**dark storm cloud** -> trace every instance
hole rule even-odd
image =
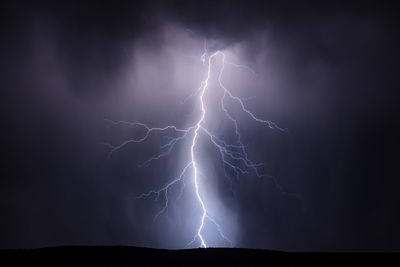
[[[1,207],[2,213],[0,247],[30,247],[66,244],[131,244],[147,246],[167,247],[182,225],[148,225],[158,207],[145,201],[136,202],[133,197],[149,188],[149,182],[134,178],[146,176],[146,171],[132,167],[141,159],[141,155],[118,155],[110,160],[106,158],[107,150],[97,144],[107,138],[124,138],[112,132],[102,119],[106,117],[121,119],[130,109],[120,107],[129,105],[129,101],[121,103],[121,73],[130,68],[132,45],[137,44],[151,51],[160,50],[172,42],[167,35],[162,35],[164,25],[173,24],[193,32],[193,38],[218,40],[223,48],[243,44],[241,51],[249,64],[257,68],[262,83],[274,88],[270,94],[255,90],[263,95],[253,103],[257,113],[290,129],[284,136],[263,131],[251,131],[245,135],[258,150],[253,155],[267,163],[266,171],[274,175],[286,190],[300,195],[304,202],[280,194],[270,180],[243,180],[237,187],[237,204],[231,204],[229,194],[221,190],[222,202],[236,212],[239,227],[237,241],[240,246],[276,249],[398,250],[399,224],[395,153],[395,146],[398,133],[397,83],[398,38],[395,29],[394,8],[355,3],[344,6],[334,4],[322,6],[287,3],[271,5],[261,1],[151,1],[136,4],[125,3],[81,4],[77,2],[57,4],[33,4],[3,3],[1,57],[2,89],[1,94],[3,171],[1,181]],[[168,162],[155,164],[154,169],[167,170]],[[149,112],[150,119],[162,123],[164,117],[154,118],[154,114]],[[147,148],[139,147],[137,151],[146,154]]]

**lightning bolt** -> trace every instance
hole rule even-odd
[[[223,85],[222,78],[226,65],[230,65],[234,67],[247,69],[254,74],[256,73],[249,67],[245,65],[236,64],[226,60],[226,54],[219,50],[209,55],[206,41],[204,41],[204,51],[200,58],[204,65],[207,60],[207,69],[206,76],[198,89],[187,97],[180,103],[184,104],[189,99],[193,97],[198,96],[201,112],[200,117],[195,124],[187,128],[182,129],[174,125],[170,125],[162,127],[150,127],[146,124],[139,122],[117,121],[106,120],[113,125],[124,125],[134,127],[140,127],[144,129],[144,134],[141,138],[127,140],[118,145],[112,145],[108,143],[102,143],[110,148],[109,156],[131,143],[140,143],[146,141],[151,134],[156,132],[173,133],[175,137],[168,137],[169,141],[160,147],[161,152],[145,161],[139,166],[148,166],[153,161],[169,155],[177,144],[184,139],[191,138],[190,147],[190,159],[184,166],[179,175],[164,186],[156,190],[154,189],[142,194],[137,197],[139,199],[154,196],[157,201],[162,195],[165,200],[163,208],[155,215],[154,220],[167,211],[169,203],[169,193],[171,188],[180,183],[182,183],[181,192],[176,199],[179,199],[185,186],[185,181],[189,169],[192,169],[192,176],[195,192],[195,197],[201,209],[201,215],[196,233],[188,246],[197,241],[199,241],[201,247],[206,248],[207,243],[203,235],[205,227],[206,221],[214,225],[221,238],[232,247],[232,242],[223,232],[222,228],[214,217],[210,213],[207,208],[201,186],[198,166],[200,161],[196,156],[196,152],[200,146],[199,141],[199,136],[200,132],[204,133],[219,152],[223,167],[225,177],[229,179],[232,193],[232,179],[226,170],[230,169],[234,174],[236,180],[242,175],[252,172],[258,177],[262,177],[266,176],[272,179],[279,190],[284,194],[295,195],[284,192],[282,188],[277,182],[274,177],[265,175],[260,173],[258,167],[264,164],[254,162],[250,160],[241,136],[238,122],[230,112],[226,104],[227,99],[233,100],[244,113],[251,119],[272,129],[283,131],[288,129],[279,127],[276,123],[259,118],[245,106],[244,100],[235,95],[227,88]],[[211,132],[204,124],[207,113],[205,94],[209,87],[209,83],[213,63],[217,58],[221,59],[222,64],[219,70],[218,77],[218,83],[223,92],[220,102],[221,109],[228,120],[234,125],[236,141],[232,144],[227,142],[222,138]]]

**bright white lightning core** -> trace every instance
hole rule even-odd
[[[143,127],[145,133],[143,137],[136,139],[127,140],[119,145],[115,146],[110,144],[105,144],[111,149],[110,154],[111,155],[120,149],[131,143],[139,143],[144,141],[154,132],[160,132],[173,131],[180,136],[171,138],[169,142],[162,146],[159,154],[148,159],[142,165],[147,165],[154,161],[168,155],[172,150],[176,144],[184,139],[190,139],[190,158],[181,172],[179,176],[174,179],[162,188],[152,190],[137,197],[138,198],[144,198],[153,195],[158,199],[162,194],[166,200],[164,206],[155,216],[154,220],[168,209],[169,201],[168,191],[176,184],[183,183],[189,168],[193,171],[192,175],[195,192],[195,197],[201,208],[201,216],[199,220],[197,231],[189,245],[195,242],[199,242],[200,246],[206,248],[207,244],[203,234],[206,221],[214,225],[218,233],[225,242],[232,246],[232,242],[225,234],[215,218],[209,212],[205,203],[198,168],[200,160],[196,156],[196,152],[200,146],[198,140],[200,132],[204,133],[219,152],[223,165],[225,176],[230,179],[232,187],[232,179],[226,170],[230,169],[237,179],[240,175],[252,172],[259,177],[266,176],[259,173],[258,167],[263,164],[252,162],[249,158],[242,140],[237,120],[230,114],[225,102],[229,98],[238,104],[241,110],[253,120],[259,123],[267,125],[269,128],[281,131],[286,131],[286,129],[280,127],[272,121],[260,119],[253,113],[246,108],[243,99],[234,95],[226,88],[222,82],[222,78],[226,64],[241,68],[249,68],[249,67],[232,63],[226,60],[226,55],[221,51],[217,51],[208,56],[205,42],[205,50],[201,58],[204,64],[207,62],[207,73],[205,78],[196,92],[189,96],[183,103],[189,98],[197,96],[201,109],[201,115],[195,124],[185,129],[181,129],[173,125],[169,125],[164,127],[150,127],[143,123],[138,122],[116,121],[107,120],[114,125],[128,125],[136,127]],[[220,102],[221,108],[225,115],[234,125],[236,141],[232,144],[228,143],[210,131],[206,126],[204,122],[207,114],[206,93],[209,87],[209,81],[213,64],[219,58],[222,63],[218,75],[218,85],[224,91]],[[278,189],[282,190],[273,177],[271,177]]]

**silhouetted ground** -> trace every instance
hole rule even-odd
[[[166,250],[120,246],[67,246],[63,247],[57,247],[36,249],[18,250],[0,250],[0,266],[109,266],[141,266],[146,265],[171,266],[186,266],[201,265],[207,267],[211,265],[222,266],[220,265],[267,266],[383,266],[400,266],[400,254],[394,253],[299,253],[271,251],[267,250],[215,248],[183,250]]]

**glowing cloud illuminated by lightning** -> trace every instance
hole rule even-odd
[[[199,167],[201,159],[197,156],[197,152],[205,145],[199,142],[199,135],[204,134],[212,145],[219,151],[221,162],[222,160],[225,175],[228,179],[232,179],[226,170],[230,169],[231,174],[232,172],[237,179],[239,175],[253,173],[258,177],[266,176],[260,173],[259,168],[263,163],[256,163],[250,160],[239,129],[238,120],[230,113],[226,103],[227,99],[233,101],[248,118],[268,127],[275,130],[282,131],[286,131],[286,129],[280,127],[275,123],[271,121],[262,119],[258,117],[246,107],[244,100],[235,95],[223,84],[222,80],[225,68],[227,64],[237,68],[243,68],[255,73],[252,69],[247,66],[234,63],[227,60],[227,56],[225,52],[218,50],[209,54],[206,41],[204,41],[204,50],[200,58],[207,70],[205,78],[203,79],[199,88],[182,101],[184,105],[189,98],[196,98],[201,111],[200,115],[194,124],[186,128],[180,128],[174,125],[170,125],[159,127],[151,127],[144,123],[139,122],[119,121],[106,120],[115,125],[126,125],[134,127],[140,127],[144,129],[144,134],[141,138],[127,140],[118,145],[113,145],[105,143],[110,149],[110,156],[129,144],[140,143],[146,140],[151,134],[162,133],[169,131],[173,131],[179,137],[171,137],[169,141],[161,147],[161,152],[145,161],[142,165],[147,166],[153,161],[169,155],[177,143],[183,140],[190,140],[190,145],[188,149],[190,152],[190,156],[178,176],[168,183],[160,188],[151,190],[138,196],[137,198],[146,198],[154,195],[158,199],[162,194],[165,200],[163,208],[155,215],[154,220],[155,220],[168,209],[170,189],[178,183],[184,183],[184,179],[192,179],[194,187],[194,197],[201,209],[201,215],[198,221],[198,226],[194,233],[193,239],[189,242],[188,246],[196,242],[202,247],[206,248],[208,243],[204,235],[206,221],[214,225],[218,235],[224,240],[226,244],[233,245],[232,241],[225,234],[221,226],[217,223],[218,219],[211,215],[205,201],[205,194],[202,184]],[[235,142],[229,143],[222,138],[214,134],[205,124],[205,119],[209,116],[213,116],[207,108],[207,101],[206,92],[210,88],[209,84],[210,78],[214,69],[218,69],[218,86],[222,93],[222,97],[219,99],[220,107],[225,117],[233,124],[235,131]],[[274,180],[276,187],[280,188],[273,177],[269,177]]]

